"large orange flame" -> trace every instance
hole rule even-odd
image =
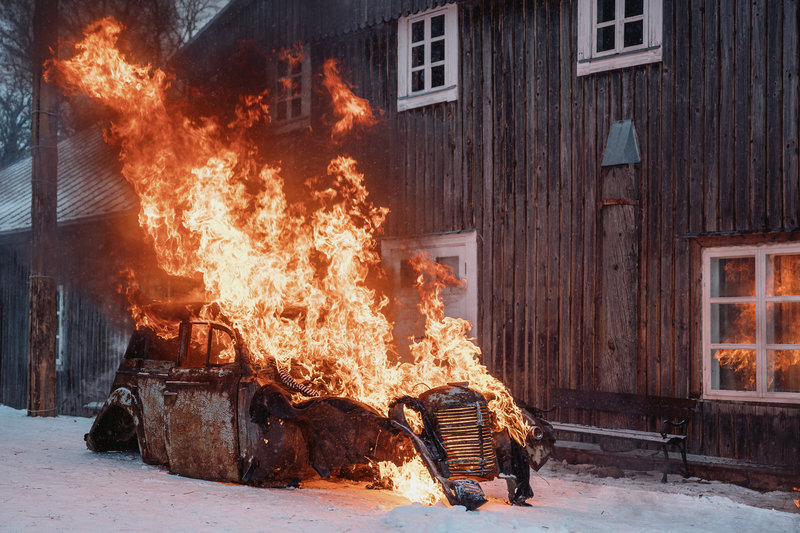
[[[337,138],[350,131],[356,125],[367,127],[374,125],[377,121],[368,101],[353,94],[348,85],[342,80],[339,70],[339,63],[336,59],[332,58],[325,61],[323,68],[324,72],[323,85],[330,93],[333,103],[334,112],[337,117],[337,121],[332,128],[332,137]]]
[[[479,363],[480,349],[468,338],[469,322],[444,316],[440,293],[445,284],[457,281],[426,259],[416,259],[426,336],[412,345],[413,363],[399,363],[393,359],[392,325],[383,313],[389,302],[366,284],[367,276],[380,265],[375,238],[389,210],[372,204],[354,160],[339,156],[329,163],[325,177],[307,182],[309,202],[304,207],[288,203],[279,168],[257,165],[244,135],[220,134],[224,127],[213,118],[191,121],[166,100],[167,77],[161,70],[130,64],[114,46],[121,27],[109,18],[88,27],[74,57],[54,64],[65,86],[91,95],[117,113],[110,132],[121,143],[122,173],[140,196],[139,223],[153,245],[160,267],[170,275],[202,279],[205,295],[241,332],[255,367],[277,364],[324,393],[352,397],[385,413],[393,398],[414,393],[413,386],[421,382],[436,386],[455,381],[467,381],[486,397],[496,415],[497,429],[506,429],[522,445],[528,428],[506,388]],[[353,125],[375,120],[365,100],[356,98],[338,76],[334,62],[326,62],[326,81],[340,120],[333,128],[337,136]],[[268,116],[263,95],[244,100],[234,125],[243,130]]]

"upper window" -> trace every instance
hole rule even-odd
[[[438,102],[457,100],[458,86],[458,30],[457,7],[454,3],[445,7],[426,11],[419,14],[399,19],[398,24],[398,112]]]
[[[275,88],[272,114],[272,122],[282,131],[305,128],[308,124],[310,117],[311,95],[311,67],[307,47],[297,45],[289,49],[283,49],[278,52],[275,62],[275,79],[277,83]]]
[[[578,0],[578,47],[577,76],[608,70],[661,61],[662,9],[662,0]]]
[[[705,397],[750,400],[787,400],[800,402],[800,244],[752,247],[708,248],[703,253],[703,323],[704,393]]]

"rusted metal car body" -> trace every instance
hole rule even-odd
[[[515,480],[508,496],[513,503],[522,503],[533,494],[528,483],[529,463],[538,469],[552,449],[552,431],[544,420],[535,421],[528,448],[519,446],[505,434],[491,434],[490,415],[482,396],[462,385],[430,390],[419,399],[399,398],[389,418],[359,402],[341,397],[310,397],[295,402],[293,395],[302,388],[273,367],[254,371],[239,334],[225,322],[192,320],[188,311],[173,318],[178,335],[166,341],[149,328],[139,328],[132,336],[107,399],[86,438],[87,446],[95,451],[138,449],[145,463],[168,465],[170,472],[189,477],[266,486],[297,486],[304,478],[337,476],[358,479],[373,475],[371,462],[390,461],[400,464],[420,452],[433,476],[443,485],[451,503],[475,508],[486,500],[462,492],[467,480],[480,481],[500,475]],[[420,410],[427,425],[421,436],[410,430],[402,414],[403,405]],[[447,427],[448,420],[457,426]]]

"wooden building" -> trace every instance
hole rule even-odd
[[[798,156],[800,28],[797,0],[719,3],[711,0],[573,1],[404,0],[235,0],[186,47],[179,59],[183,79],[219,94],[273,89],[273,124],[264,135],[264,145],[280,155],[286,174],[302,176],[335,150],[355,156],[377,201],[390,208],[383,254],[391,257],[404,236],[445,262],[462,265],[474,276],[472,314],[485,363],[520,399],[543,408],[556,407],[556,391],[605,391],[697,400],[689,431],[689,453],[740,467],[735,476],[746,477],[771,469],[797,474],[800,468],[800,337],[793,328],[800,295],[793,280],[800,275],[800,160]],[[344,78],[382,114],[378,125],[330,148],[330,101],[320,81],[323,63],[336,57]],[[550,414],[556,420],[603,424],[605,414],[559,409]],[[656,429],[651,417],[623,418],[629,428]],[[285,53],[302,49],[302,65],[286,63]]]
[[[125,298],[119,295],[120,270],[133,261],[142,245],[136,241],[138,203],[133,191],[121,177],[116,153],[104,143],[100,129],[90,129],[59,143],[58,224],[58,328],[56,354],[56,405],[59,414],[87,416],[95,413],[106,398],[132,329],[126,311]],[[26,408],[28,375],[31,161],[28,157],[0,171],[0,352],[0,403],[19,409]]]

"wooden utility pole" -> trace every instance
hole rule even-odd
[[[33,61],[32,159],[31,250],[30,281],[30,324],[29,347],[28,416],[57,416],[55,400],[56,369],[57,299],[56,269],[57,239],[57,162],[58,96],[56,89],[51,83],[45,82],[43,75],[45,61],[53,56],[58,43],[58,0],[35,0],[33,23],[34,48]]]

